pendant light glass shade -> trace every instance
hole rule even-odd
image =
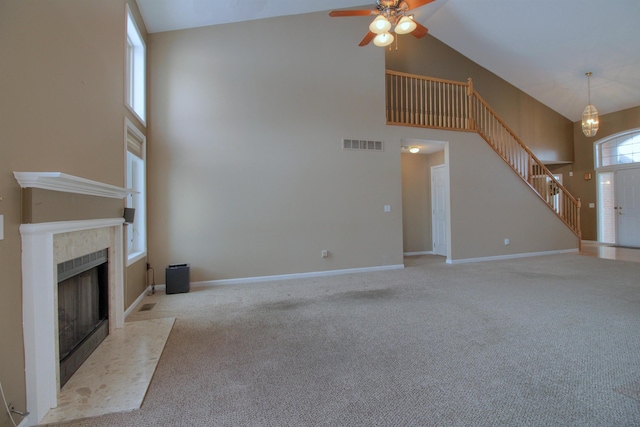
[[[393,42],[394,38],[392,34],[390,33],[382,33],[384,34],[379,34],[374,38],[373,43],[377,46],[382,47],[387,46]]]
[[[588,79],[588,100],[589,104],[585,108],[582,114],[582,130],[585,136],[592,137],[596,135],[599,125],[599,121],[598,112],[595,106],[591,104],[590,95],[590,78],[592,74],[591,72],[587,72],[586,75]]]
[[[396,25],[395,30],[394,30],[396,34],[408,34],[415,30],[417,26],[413,19],[405,15],[400,19]]]
[[[382,15],[378,15],[371,23],[369,26],[370,31],[376,34],[380,34],[387,33],[391,28],[391,23]]]
[[[596,135],[599,125],[599,121],[598,112],[595,106],[590,104],[585,107],[582,116],[582,130],[586,137],[592,137]]]

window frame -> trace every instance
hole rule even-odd
[[[144,40],[134,17],[130,9],[128,3],[126,6],[126,26],[125,49],[125,105],[134,116],[146,127],[146,46]]]
[[[125,226],[125,249],[127,256],[127,267],[143,259],[147,256],[147,228],[146,205],[146,137],[140,129],[136,126],[127,118],[125,118],[124,141],[125,177],[126,187],[136,191],[129,194],[126,198],[125,206],[129,208],[135,208],[134,222]],[[133,177],[131,164],[136,164],[139,168]],[[134,163],[130,163],[131,155],[139,160]]]
[[[611,171],[619,169],[640,167],[640,161],[636,162],[618,163],[603,165],[603,148],[606,144],[619,139],[631,139],[636,137],[640,137],[640,128],[633,129],[627,130],[603,138],[594,142],[594,169],[597,171]],[[617,157],[620,154],[616,154]]]

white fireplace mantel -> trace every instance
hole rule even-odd
[[[20,226],[22,247],[23,334],[24,338],[27,409],[36,422],[40,422],[49,409],[56,407],[59,388],[59,362],[57,342],[57,283],[56,264],[66,259],[57,259],[63,256],[82,256],[89,245],[108,249],[109,269],[108,289],[109,299],[109,327],[110,331],[124,326],[124,259],[123,218],[100,219],[24,224]],[[33,188],[121,199],[135,191],[58,172],[13,172],[21,188]]]
[[[137,194],[135,190],[123,188],[59,172],[14,172],[14,176],[22,188],[36,188],[57,191],[82,194],[121,199],[130,194]]]

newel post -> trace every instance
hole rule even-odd
[[[578,238],[578,249],[580,252],[582,248],[581,243],[582,239],[581,232],[581,218],[580,213],[582,205],[581,200],[580,198],[577,198],[577,225],[576,223]]]
[[[473,104],[474,94],[473,83],[471,77],[469,77],[467,87],[467,94],[468,100],[467,105],[468,127],[468,129],[473,130],[476,128],[474,119],[473,108],[474,102]]]

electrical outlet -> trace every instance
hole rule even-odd
[[[322,258],[324,258],[328,257],[328,251],[326,250],[322,250],[321,253]]]
[[[504,240],[504,244],[505,246],[510,244],[510,240],[509,238],[505,238]]]

